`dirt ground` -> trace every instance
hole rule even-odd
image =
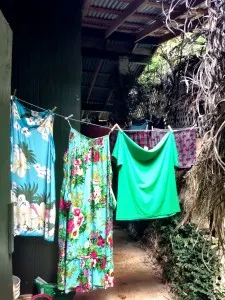
[[[92,292],[88,294],[82,294],[75,296],[75,300],[117,300],[121,299],[134,300],[160,300],[171,299],[171,298],[166,287],[161,280],[156,269],[151,262],[146,252],[141,248],[139,244],[131,241],[125,231],[116,229],[114,232],[114,252],[115,274],[115,287],[107,290],[100,290]]]

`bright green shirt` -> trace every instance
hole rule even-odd
[[[117,220],[134,220],[169,217],[180,211],[179,201],[177,191],[176,185],[175,170],[174,166],[178,166],[178,155],[174,135],[172,132],[168,132],[158,144],[152,150],[145,150],[128,137],[123,131],[119,131],[114,149],[112,155],[117,161],[117,165],[119,169],[118,182],[117,208],[116,217]]]

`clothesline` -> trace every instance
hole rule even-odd
[[[108,126],[106,126],[95,124],[88,122],[75,119],[69,116],[69,117],[59,114],[54,112],[55,115],[68,121],[68,120],[93,126],[108,129],[110,130],[113,129]],[[168,132],[169,130],[170,129],[166,129],[152,128],[154,129],[150,129],[144,130],[146,129],[139,130],[121,129],[125,132],[133,132],[142,131],[150,132],[155,131]],[[45,108],[38,106],[32,103],[26,101],[17,97],[16,98],[17,100],[44,111],[46,110]],[[173,129],[173,132],[177,132],[185,130],[191,130],[195,128],[195,129],[199,128],[194,125],[195,126],[182,128]],[[15,96],[11,96],[11,101],[14,97]],[[116,129],[115,127],[115,130],[119,130],[118,128]]]

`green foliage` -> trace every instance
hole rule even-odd
[[[36,193],[38,189],[38,184],[33,184],[33,186],[30,185],[32,184],[24,184],[24,186],[21,185],[14,189],[14,193],[15,192],[17,198],[20,195],[24,195],[26,199],[29,203],[31,203],[33,202],[35,197],[34,196]]]
[[[159,46],[159,47],[151,59],[149,66],[145,70],[139,79],[139,82],[142,84],[148,83],[153,84],[158,84],[162,81],[163,77],[172,73],[176,67],[189,57],[196,56],[200,56],[205,49],[206,41],[204,37],[200,36],[189,33],[184,37],[178,37],[168,41]]]
[[[160,220],[154,221],[150,228],[150,241],[157,241],[157,251],[156,257],[162,267],[164,277],[166,281],[171,283],[172,290],[177,300],[199,300],[204,299],[209,300],[219,300],[225,299],[225,294],[221,289],[217,281],[220,271],[220,266],[219,259],[216,252],[216,248],[214,244],[203,231],[197,231],[195,224],[188,224],[182,227],[178,227],[180,219],[176,217],[165,220]]]
[[[29,145],[24,142],[23,142],[19,144],[19,146],[24,154],[26,158],[28,163],[31,164],[35,164],[36,162],[36,157],[33,151],[31,150],[29,150],[28,146]]]

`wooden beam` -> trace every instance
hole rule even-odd
[[[113,88],[110,92],[105,102],[104,106],[107,107],[110,100],[114,92],[115,88]]]
[[[95,85],[98,75],[99,72],[101,68],[103,61],[104,60],[100,60],[98,64],[92,79],[90,87],[86,101],[88,103],[93,89]]]
[[[103,24],[102,25],[98,24],[99,25],[95,24],[87,23],[83,22],[82,25],[84,27],[95,29],[106,29],[109,27],[107,25]]]
[[[87,15],[89,10],[90,5],[91,7],[92,1],[93,0],[84,0],[83,13],[83,17]]]
[[[146,25],[142,24],[138,25],[137,23],[130,24],[132,23],[125,23],[124,26],[119,27],[121,28],[117,28],[116,32],[127,33],[131,35],[135,35],[140,32],[140,31],[146,27]],[[85,28],[100,29],[104,30],[108,28],[109,28],[109,26],[105,24],[97,24],[87,23],[83,22],[82,25],[83,28],[87,27]]]
[[[93,86],[92,90],[95,89],[100,89],[109,90],[110,88],[106,86]],[[88,88],[91,86],[87,85],[81,85],[82,88]]]
[[[137,42],[143,39],[147,36],[151,34],[153,32],[162,27],[163,27],[164,23],[164,22],[163,18],[162,20],[157,20],[152,24],[148,26],[142,31],[138,34],[136,36],[136,42]],[[181,16],[182,15],[184,15],[187,10],[186,5],[182,4],[184,5],[179,6],[179,12],[175,12],[171,13],[170,19],[173,20],[174,20]],[[193,7],[197,6],[203,2],[203,0],[195,0],[193,4]]]
[[[109,112],[113,111],[113,106],[111,105],[106,106],[103,104],[94,104],[82,102],[81,109],[85,111],[89,111],[100,112],[105,111]]]
[[[170,8],[170,4],[168,3],[162,2],[164,1],[159,2],[151,1],[146,1],[145,5],[147,5],[151,7],[157,8],[161,8],[168,9]]]
[[[126,21],[126,19],[133,15],[139,7],[143,5],[145,2],[145,0],[136,0],[132,2],[131,2],[121,15],[114,21],[111,27],[107,30],[106,34],[106,38],[107,38],[119,27]]]
[[[130,61],[138,64],[148,64],[149,58],[150,56],[135,54],[135,55],[130,53],[120,52],[115,52],[113,49],[112,51],[94,48],[83,48],[82,46],[82,57],[88,57],[93,58],[106,59],[108,60],[117,62],[120,56],[128,56]]]
[[[181,29],[181,30],[172,30],[174,31],[174,33],[170,32],[167,34],[159,38],[159,42],[160,44],[165,42],[173,38],[182,34],[182,30],[184,30],[184,26],[183,29],[181,26]],[[190,21],[189,25],[191,26],[188,26],[186,32],[190,32],[191,31],[199,24],[199,20],[197,19],[193,20],[195,21]]]
[[[84,17],[83,20],[83,25],[88,24],[93,25],[97,25],[102,26],[100,27],[106,26],[110,27],[113,23],[113,20],[108,20],[99,18],[91,17]],[[146,25],[142,23],[137,23],[125,21],[122,25],[123,25],[127,27],[136,28],[142,28],[146,27]],[[116,31],[118,28],[115,30]]]
[[[125,12],[122,10],[110,9],[102,7],[93,7],[93,6],[89,8],[89,11],[96,12],[111,14],[118,15],[116,16],[120,16]],[[149,20],[157,18],[157,15],[153,14],[135,13],[132,15],[137,18],[143,19],[146,18],[146,20]]]

